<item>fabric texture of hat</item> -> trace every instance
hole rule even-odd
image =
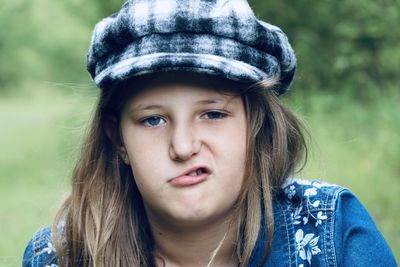
[[[106,89],[135,76],[163,71],[182,70],[208,74],[219,75],[231,80],[247,82],[258,82],[268,78],[277,78],[281,84],[276,89],[279,95],[284,93],[289,87],[293,79],[296,67],[296,58],[285,34],[277,27],[257,19],[247,2],[243,0],[128,0],[122,7],[120,11],[100,21],[96,26],[94,30],[89,50],[87,68],[97,86]]]

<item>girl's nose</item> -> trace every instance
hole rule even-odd
[[[179,125],[181,126],[174,128],[171,137],[171,142],[169,150],[170,156],[172,160],[179,161],[185,161],[189,159],[193,156],[199,153],[201,148],[201,142],[198,138],[198,134],[192,127],[184,125]]]

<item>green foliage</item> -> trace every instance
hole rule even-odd
[[[85,24],[90,26],[88,27],[93,27],[95,23],[96,23],[103,18],[108,16],[118,11],[122,5],[124,1],[122,0],[72,0],[64,3],[66,10],[81,20]]]
[[[259,1],[253,0],[252,3],[258,16],[263,19],[279,26],[287,33],[294,47],[298,57],[298,69],[297,86],[305,90],[312,88],[320,88],[320,90],[348,90],[362,94],[370,89],[380,88],[382,90],[396,86],[400,86],[400,75],[398,75],[400,67],[400,31],[396,30],[400,19],[400,2],[387,0],[382,2],[369,0],[323,1],[300,0],[296,1],[287,0],[277,1]]]
[[[21,42],[24,38],[24,34],[23,30],[13,30],[20,19],[15,14],[19,14],[23,17],[27,17],[29,5],[24,5],[23,0],[18,1],[7,1],[1,4],[3,6],[0,10],[0,23],[1,27],[0,32],[0,53],[1,57],[0,64],[0,90],[18,78],[18,66],[22,65],[23,59],[21,56],[21,52],[16,45],[16,44]]]
[[[85,56],[91,32],[90,27],[85,27],[76,21],[72,15],[67,13],[63,5],[56,1],[40,0],[33,1],[21,0],[16,2],[6,1],[0,12],[0,23],[3,27],[0,31],[0,53],[2,57],[0,64],[0,91],[15,90],[18,85],[35,81],[68,82],[88,82],[85,70]]]

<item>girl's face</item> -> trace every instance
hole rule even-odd
[[[164,84],[152,86],[140,92],[128,101],[122,113],[121,122],[121,129],[123,141],[122,152],[128,154],[128,160],[134,175],[137,186],[143,198],[148,218],[157,224],[173,226],[196,226],[223,221],[229,216],[238,197],[242,184],[245,165],[247,124],[244,106],[241,97],[228,94],[196,85],[172,84]]]

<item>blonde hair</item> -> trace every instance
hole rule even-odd
[[[114,90],[102,91],[85,140],[82,147],[81,155],[73,172],[72,191],[59,210],[53,226],[53,237],[60,266],[92,266],[96,267],[115,266],[138,266],[151,267],[155,266],[154,242],[144,208],[141,196],[135,184],[132,172],[120,159],[116,147],[119,141],[118,119],[125,103],[132,94],[132,90],[127,90],[122,86]],[[267,260],[272,241],[273,225],[272,199],[275,192],[292,173],[306,151],[306,147],[300,124],[293,114],[282,105],[276,95],[274,88],[278,83],[272,79],[251,86],[235,83],[244,102],[248,121],[248,148],[246,160],[245,180],[235,207],[236,215],[231,223],[237,228],[237,237],[236,256],[241,266],[247,266],[261,229],[261,224],[265,223],[268,242],[263,261]],[[117,119],[111,139],[106,135],[104,127],[111,115]],[[130,86],[139,84],[144,81],[138,80],[130,82]],[[60,222],[64,222],[65,226],[60,228]],[[217,254],[217,248],[212,258]]]

